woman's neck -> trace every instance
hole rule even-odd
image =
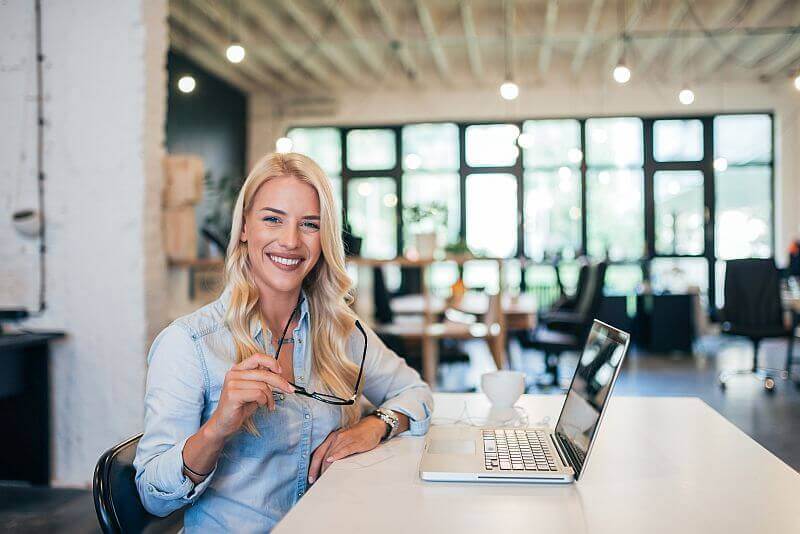
[[[288,292],[282,292],[271,290],[264,291],[265,288],[260,288],[259,304],[261,315],[267,327],[272,332],[274,341],[281,335],[292,313],[298,305],[300,294],[300,288],[294,291]],[[297,313],[292,319],[295,321],[299,319],[299,315]]]

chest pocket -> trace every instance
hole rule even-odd
[[[295,408],[286,400],[281,401],[275,393],[276,410],[271,412],[266,408],[259,408],[252,417],[257,431],[257,435],[251,433],[243,427],[235,434],[229,438],[224,447],[223,454],[232,460],[240,458],[263,459],[278,451],[287,453],[297,441],[299,434],[299,430],[293,422],[297,417],[291,413]],[[218,406],[221,392],[221,388],[212,388],[209,397],[209,416]]]

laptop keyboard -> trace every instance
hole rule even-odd
[[[513,429],[482,430],[485,461],[485,468],[490,471],[497,470],[552,471],[558,471],[548,439],[548,435],[544,432],[539,430]]]

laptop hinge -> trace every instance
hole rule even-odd
[[[562,464],[565,466],[574,468],[569,460],[569,456],[565,454],[560,445],[557,439],[555,439],[555,434],[550,432],[550,439],[554,446],[562,461]]]

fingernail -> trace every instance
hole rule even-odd
[[[335,459],[331,456],[326,459],[327,462],[333,462],[334,460]]]
[[[315,479],[314,478],[313,476],[309,476],[308,478],[308,482],[311,483],[313,483]]]

